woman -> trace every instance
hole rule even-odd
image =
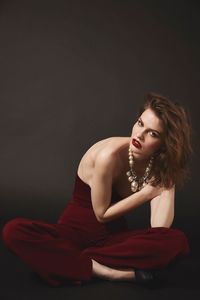
[[[184,233],[178,229],[171,228],[174,216],[174,200],[175,186],[182,184],[186,176],[187,167],[191,151],[190,138],[190,125],[183,107],[159,95],[150,93],[147,97],[139,116],[132,129],[131,137],[113,137],[102,140],[94,144],[83,156],[77,170],[73,195],[63,213],[60,217],[57,224],[49,224],[45,222],[20,218],[9,221],[3,228],[3,239],[8,248],[17,255],[45,280],[51,285],[56,286],[70,282],[77,283],[89,281],[94,277],[104,278],[110,280],[132,281],[138,283],[151,283],[155,278],[155,271],[165,268],[168,264],[189,254],[189,247],[187,239]],[[133,230],[128,228],[124,215],[148,201],[150,202],[151,216],[149,228]]]

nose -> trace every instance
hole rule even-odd
[[[144,135],[143,131],[141,131],[136,134],[137,139],[144,141]]]

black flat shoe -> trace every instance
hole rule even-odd
[[[150,285],[154,283],[155,283],[156,280],[156,276],[154,272],[140,269],[134,269],[135,274],[135,278],[134,282],[137,283],[146,285]]]

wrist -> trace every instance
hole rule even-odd
[[[144,203],[146,199],[146,196],[145,191],[143,191],[142,189],[132,194],[132,195],[135,200],[136,198],[139,205],[140,203],[140,205]]]
[[[139,192],[141,196],[142,199],[144,200],[148,200],[148,194],[146,189],[144,188],[146,187],[142,188]]]

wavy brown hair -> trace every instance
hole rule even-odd
[[[188,177],[189,172],[189,163],[192,152],[191,139],[191,124],[188,112],[179,103],[171,101],[167,98],[155,93],[149,93],[145,95],[145,101],[143,106],[140,110],[140,115],[149,107],[162,122],[164,131],[161,148],[155,155],[154,160],[154,164],[151,175],[152,181],[153,186],[160,185],[166,188],[170,188],[174,184],[180,188]]]

